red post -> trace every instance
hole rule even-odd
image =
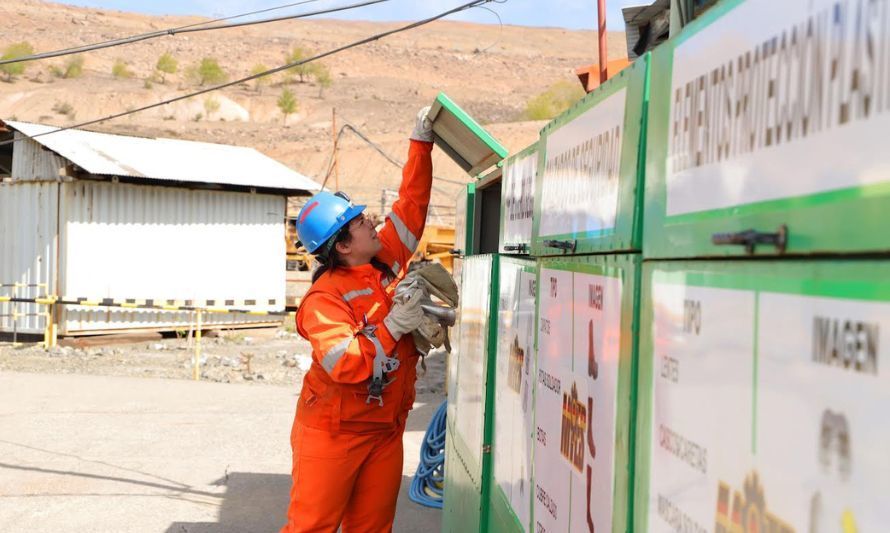
[[[598,37],[599,59],[599,64],[600,84],[604,83],[608,79],[607,64],[606,37],[606,5],[605,0],[598,0]]]

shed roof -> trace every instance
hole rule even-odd
[[[67,159],[91,175],[114,176],[151,180],[170,181],[171,186],[196,183],[242,188],[272,189],[287,194],[295,194],[320,190],[321,186],[316,182],[252,148],[174,139],[127,136],[71,129],[31,139]],[[3,121],[8,127],[30,137],[57,129],[53,126],[15,121]]]

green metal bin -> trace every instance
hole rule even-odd
[[[644,151],[649,54],[643,56],[589,94],[563,114],[556,118],[541,131],[538,167],[534,203],[532,256],[570,255],[603,252],[620,252],[639,251],[641,247],[642,215],[642,160]]]
[[[886,406],[890,403],[890,348],[887,335],[890,330],[890,260],[838,260],[718,261],[645,262],[643,270],[640,355],[635,531],[776,531],[780,532],[883,531],[890,522],[890,462],[886,458],[890,437]]]
[[[458,532],[483,531],[487,521],[491,456],[492,397],[494,388],[488,385],[493,382],[496,328],[499,260],[497,255],[476,255],[464,258],[461,268],[461,298],[456,346],[449,359],[449,380],[446,442],[451,455],[446,466],[444,500],[443,531]]]
[[[724,256],[880,252],[890,251],[890,154],[885,143],[890,120],[887,77],[883,74],[888,57],[886,7],[875,8],[871,2],[723,0],[652,52],[645,186],[645,258],[720,257]]]
[[[500,253],[528,255],[531,251],[532,229],[536,180],[538,169],[538,159],[539,145],[537,141],[528,147],[504,160],[501,197],[501,209],[499,249]]]
[[[499,287],[494,381],[492,463],[490,486],[488,532],[523,533],[533,531],[531,519],[531,507],[533,488],[531,477],[534,425],[533,400],[535,369],[534,364],[536,320],[537,268],[534,260],[501,256],[499,262]]]
[[[633,468],[634,388],[637,318],[640,254],[604,255],[538,261],[538,317],[535,391],[534,505],[534,530],[565,533],[583,531],[631,531]]]

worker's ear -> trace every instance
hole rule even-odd
[[[335,244],[335,248],[340,255],[343,256],[349,255],[351,251],[351,241],[347,242],[338,242]]]

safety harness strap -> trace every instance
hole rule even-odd
[[[366,404],[370,403],[372,399],[377,400],[380,407],[384,404],[382,395],[383,389],[395,380],[386,381],[386,375],[397,370],[400,363],[398,359],[387,356],[382,345],[376,335],[377,326],[373,325],[367,325],[359,332],[366,336],[374,344],[376,353],[373,362],[373,372],[372,377],[368,386],[368,396],[366,400]]]

